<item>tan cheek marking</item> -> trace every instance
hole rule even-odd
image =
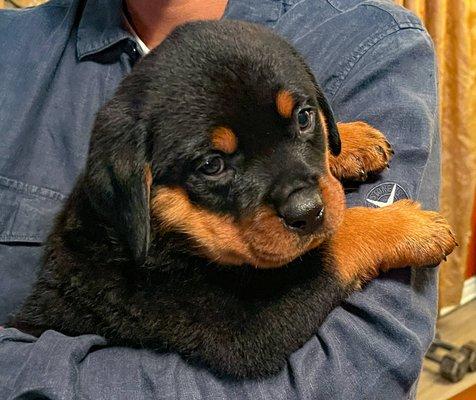
[[[258,209],[256,213],[243,222],[243,235],[245,240],[249,245],[255,257],[255,265],[267,268],[278,267],[289,262],[298,256],[302,254],[307,244],[302,242],[299,237],[285,228],[281,220],[271,208],[267,206],[263,206]]]
[[[289,91],[285,90],[280,90],[276,97],[276,104],[277,110],[280,115],[285,118],[291,118],[292,116],[295,105],[294,100],[292,95]]]
[[[154,224],[159,230],[174,230],[184,233],[195,241],[199,251],[205,256],[214,261],[233,264],[243,264],[249,257],[248,249],[242,240],[240,230],[231,217],[219,215],[200,208],[194,205],[189,201],[188,196],[184,190],[180,188],[159,187],[153,195],[151,208]]]
[[[321,193],[323,203],[325,207],[323,233],[316,236],[309,246],[307,251],[320,246],[324,241],[329,239],[336,231],[342,223],[346,205],[344,192],[342,184],[334,176],[331,172],[330,158],[330,154],[326,151],[324,155],[325,159],[325,174],[319,178],[318,183]],[[321,110],[318,113],[320,122],[323,128],[327,142],[327,128],[326,119]]]
[[[249,264],[259,268],[272,268],[279,267],[291,261],[308,250],[317,247],[333,233],[341,223],[344,209],[344,197],[341,185],[333,176],[329,175],[320,179],[319,183],[326,210],[323,232],[311,241],[304,243],[295,235],[288,231],[270,207],[262,207],[255,213],[248,218],[238,223],[230,216],[216,214],[194,205],[190,202],[185,191],[180,188],[159,187],[152,196],[151,203],[151,210],[154,227],[159,230],[166,231],[171,230],[181,232],[194,240],[198,253],[215,262],[223,264],[236,265]]]
[[[171,230],[182,232],[194,241],[198,253],[217,263],[232,265],[250,264],[259,268],[271,268],[281,266],[302,254],[304,248],[295,235],[286,230],[276,214],[269,208],[263,207],[253,215],[238,224],[229,216],[219,215],[191,204],[186,193],[182,188],[159,187],[152,197],[151,206],[152,219],[156,229],[164,231]]]
[[[328,173],[319,179],[319,184],[321,191],[323,203],[324,203],[326,208],[325,222],[328,233],[334,233],[336,230],[342,222],[345,208],[345,197],[343,188],[340,182],[333,176],[329,173]]]
[[[308,250],[318,247],[326,240],[327,240],[337,231],[343,220],[345,209],[345,196],[341,183],[328,171],[324,176],[320,177],[318,182],[320,189],[323,203],[325,207],[323,226],[322,234],[316,236],[308,248]]]
[[[238,146],[238,141],[236,136],[233,131],[229,128],[225,127],[218,127],[213,130],[211,138],[212,147],[216,150],[222,151],[227,154],[232,154],[237,150]]]

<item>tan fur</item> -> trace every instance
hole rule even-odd
[[[391,156],[391,149],[381,133],[364,123],[338,124],[342,140],[343,152],[338,158],[326,153],[326,172],[318,181],[325,209],[322,229],[310,238],[303,238],[286,228],[281,220],[271,208],[263,206],[245,218],[237,220],[230,215],[219,215],[191,203],[184,189],[159,186],[152,195],[151,212],[154,228],[163,231],[177,231],[185,233],[195,246],[197,253],[217,263],[235,265],[249,264],[259,268],[272,268],[284,265],[327,240],[334,267],[344,283],[363,282],[390,268],[401,268],[409,265],[418,267],[438,264],[456,245],[454,236],[445,220],[436,212],[422,211],[417,203],[409,200],[399,201],[388,207],[375,209],[361,207],[345,209],[345,200],[342,188],[336,177],[354,177],[360,167],[369,170],[381,168]],[[150,168],[146,169],[146,181],[151,181]],[[321,123],[325,126],[325,118],[319,113]]]
[[[278,112],[282,117],[287,118],[291,118],[294,110],[295,104],[292,93],[286,90],[280,90],[276,97],[276,107]]]
[[[153,180],[151,168],[149,164],[146,164],[144,168],[144,180],[147,193],[147,197],[149,204],[149,209],[150,207],[150,193],[152,185]]]
[[[152,196],[151,209],[152,217],[156,229],[164,231],[172,230],[185,233],[194,243],[198,253],[217,263],[236,265],[249,264],[259,268],[269,268],[282,266],[304,253],[320,244],[336,230],[342,219],[344,204],[344,197],[342,189],[338,181],[333,177],[329,175],[319,180],[323,199],[326,208],[322,228],[314,237],[303,238],[286,228],[280,218],[268,207],[264,206],[252,214],[238,221],[228,215],[219,215],[191,203],[185,191],[180,188],[159,187]]]
[[[376,276],[379,272],[408,266],[421,267],[439,264],[454,248],[456,244],[455,238],[447,222],[439,213],[421,210],[419,204],[410,200],[400,200],[390,206],[378,209],[359,207],[347,209],[344,214],[344,220],[331,240],[329,249],[334,259],[335,267],[345,284],[354,281],[366,281]]]
[[[322,111],[320,109],[318,112],[320,124],[325,137],[327,138],[328,136],[327,122],[325,117]]]
[[[238,140],[236,136],[233,131],[229,128],[225,127],[218,127],[213,130],[211,137],[211,141],[213,149],[221,151],[227,154],[232,154],[237,150],[238,146]]]
[[[365,180],[368,173],[376,173],[380,172],[386,168],[393,154],[393,150],[383,134],[366,123],[362,122],[354,122],[350,123],[339,123],[337,124],[341,140],[341,153],[337,156],[330,155],[329,163],[332,174],[339,179]]]

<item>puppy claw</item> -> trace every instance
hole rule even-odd
[[[359,180],[361,181],[365,181],[367,179],[368,175],[364,170],[360,170],[359,173]]]

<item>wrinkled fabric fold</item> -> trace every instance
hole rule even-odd
[[[471,214],[475,198],[476,176],[476,2],[472,0],[395,0],[396,3],[410,9],[422,19],[434,42],[438,59],[442,152],[442,161],[441,210],[455,230],[460,245],[441,267],[439,285],[439,308],[460,303],[465,276],[465,272],[468,261],[468,246],[471,234]]]

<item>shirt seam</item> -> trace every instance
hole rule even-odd
[[[395,14],[389,11],[384,7],[374,4],[374,0],[366,0],[369,2],[364,2],[356,5],[348,9],[343,10],[334,5],[332,0],[326,0],[329,5],[336,10],[341,13],[345,13],[360,7],[369,7],[377,9],[389,15],[396,24],[404,28],[406,24],[413,24],[423,29],[422,23],[411,22],[407,17],[406,22],[401,21],[396,18]],[[406,11],[411,14],[409,10]]]
[[[414,196],[414,197],[416,201],[420,201],[421,197],[421,189],[423,182],[423,177],[424,177],[428,167],[428,156],[427,158],[424,166],[422,169],[421,178],[418,183]],[[428,148],[428,155],[431,153],[433,144],[431,139]],[[441,177],[441,163],[439,167],[439,173]],[[439,130],[439,125],[435,128]],[[439,209],[439,205],[438,203],[438,207]]]
[[[386,9],[375,4],[364,3],[366,4],[362,4],[362,6],[375,8],[379,10],[384,12],[390,16],[396,24],[403,28],[407,26],[405,25],[411,24],[409,25],[414,25],[420,28],[420,29],[424,29],[421,23],[411,22],[410,22],[408,18],[406,22],[401,22],[397,20],[394,14],[390,12]],[[410,12],[409,9],[408,12]]]
[[[5,235],[0,235],[0,242],[3,244],[15,242],[29,242],[34,241],[40,243],[42,242],[42,236],[40,235],[33,235],[11,234],[7,234]]]
[[[335,10],[341,14],[344,12],[344,11],[338,8],[333,4],[332,3],[330,0],[326,0],[327,4],[328,4]]]
[[[413,29],[421,31],[425,31],[423,28],[411,23],[405,23],[406,26],[402,28],[401,26],[394,22],[391,27],[381,31],[379,31],[369,37],[364,41],[353,51],[335,80],[330,86],[327,91],[331,102],[335,100],[334,99],[352,70],[368,51],[388,37],[395,33],[408,29]]]
[[[439,111],[438,106],[433,110],[431,110],[432,117],[436,122],[436,127],[433,127],[433,133],[436,129],[436,134],[439,135],[440,133],[441,125]],[[422,178],[419,182],[415,195],[415,200],[419,201],[421,197],[421,189],[423,182],[423,178],[425,174],[428,167],[428,160],[423,169],[422,174]],[[437,77],[434,87],[436,93],[439,99],[440,94],[440,90],[438,81]],[[436,77],[440,76],[439,75],[438,65],[437,60],[435,55],[434,57],[434,61]],[[431,38],[425,30],[425,35],[429,45],[432,47]],[[432,152],[433,142],[431,139],[428,148],[428,154]],[[442,173],[441,161],[439,164],[439,172],[440,178]],[[440,204],[438,202],[438,208],[440,208]],[[441,145],[441,138],[440,140],[440,147]],[[441,183],[440,185],[440,191],[441,189]]]
[[[288,5],[286,1],[282,1],[283,6],[289,5],[288,6],[290,7],[286,8],[285,6],[285,14],[289,13],[289,12],[293,11],[294,8],[298,6],[302,3],[306,1],[306,0],[291,0]],[[344,11],[340,10],[334,6],[328,1],[330,0],[326,0],[327,4],[335,10],[340,14],[344,13],[342,12]]]
[[[66,199],[66,196],[59,192],[55,191],[51,189],[42,187],[1,176],[0,175],[0,188],[21,194],[33,196],[37,198],[55,200],[59,200],[61,201]]]
[[[39,5],[30,7],[20,8],[5,8],[0,10],[1,12],[12,13],[22,13],[35,12],[39,9],[54,8],[59,8],[68,9],[70,5],[69,3],[53,4],[47,3],[46,3]]]
[[[66,2],[62,3],[57,3],[53,4],[49,3],[45,3],[36,7],[31,7],[27,9],[32,9],[32,8],[36,9],[37,7],[48,8],[56,8],[54,7],[63,8],[69,8],[71,4],[69,2]]]

